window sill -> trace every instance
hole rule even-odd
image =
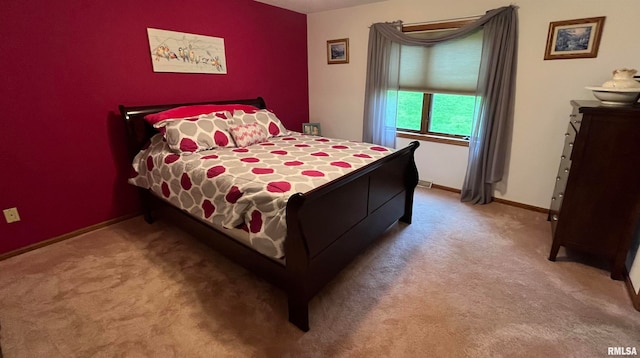
[[[469,141],[462,139],[426,134],[414,133],[410,132],[398,131],[396,133],[397,137],[417,140],[441,143],[469,147]]]

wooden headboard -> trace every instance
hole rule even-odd
[[[128,146],[131,158],[133,158],[154,134],[159,132],[145,121],[143,117],[149,114],[159,112],[173,108],[182,106],[212,104],[239,104],[250,105],[262,109],[266,109],[265,100],[261,97],[250,99],[245,99],[189,103],[157,105],[137,106],[128,106],[120,105],[119,108],[121,115],[125,122],[127,130]]]

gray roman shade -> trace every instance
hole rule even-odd
[[[468,36],[440,43],[427,47],[401,45],[400,60],[399,89],[405,91],[440,93],[463,94],[475,95],[477,90],[478,75],[482,51],[483,31],[479,29]],[[412,37],[424,39],[429,38],[437,38],[452,30],[441,30],[439,31],[413,32],[406,34]]]

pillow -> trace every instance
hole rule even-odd
[[[269,138],[287,135],[290,133],[283,125],[273,112],[265,109],[261,109],[248,112],[248,111],[236,109],[233,113],[233,118],[234,124],[247,124],[256,122],[264,128]]]
[[[238,147],[246,147],[251,145],[260,143],[265,142],[268,138],[268,134],[260,124],[256,122],[248,123],[249,124],[233,125],[229,126],[229,131],[235,142]]]
[[[228,104],[222,105],[207,104],[203,105],[196,105],[176,107],[160,112],[149,114],[144,117],[147,122],[157,128],[156,124],[163,121],[196,117],[203,114],[207,114],[215,112],[231,111],[238,110],[243,110],[249,112],[254,111],[258,108],[249,105],[237,104]]]
[[[164,135],[169,146],[174,152],[195,152],[220,147],[236,147],[228,129],[227,119],[217,116],[215,112],[207,115],[201,115],[195,118],[177,119],[170,121],[166,123]]]
[[[211,117],[215,116],[216,117],[226,121],[227,119],[232,118],[231,112],[226,111],[221,112],[214,112],[197,116],[188,117],[182,118],[174,118],[157,122],[152,126],[158,130],[158,131],[164,135],[167,133],[165,128],[168,123],[175,121],[197,121],[200,117],[204,116]],[[227,127],[226,124],[222,127],[226,130]]]

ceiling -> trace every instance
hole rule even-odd
[[[343,8],[372,3],[384,1],[387,0],[253,0],[255,1],[294,11],[297,12],[306,14],[323,11]]]

